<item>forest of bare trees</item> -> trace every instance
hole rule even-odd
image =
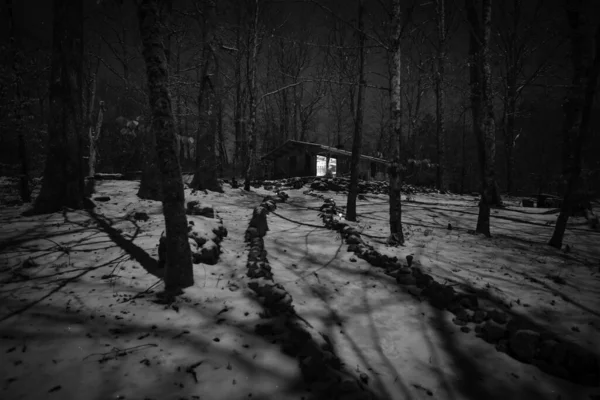
[[[361,153],[389,160],[390,243],[403,244],[401,190],[404,183],[432,186],[442,192],[479,193],[477,232],[491,236],[490,221],[493,207],[502,207],[502,197],[550,193],[563,197],[551,245],[560,248],[568,219],[581,200],[600,192],[600,144],[597,95],[600,66],[600,22],[592,1],[542,2],[475,0],[430,2],[390,0],[337,2],[330,0],[308,0],[300,2],[254,0],[230,1],[105,0],[97,2],[53,0],[46,6],[53,17],[50,25],[20,23],[25,12],[15,1],[7,0],[2,58],[0,122],[1,175],[18,177],[22,202],[30,202],[33,177],[43,177],[40,190],[28,213],[35,214],[85,208],[93,186],[85,179],[98,173],[141,174],[140,198],[162,200],[171,272],[166,279],[173,290],[192,285],[181,172],[194,172],[193,189],[221,191],[222,179],[240,178],[249,192],[252,182],[269,178],[269,167],[260,157],[290,139],[325,144],[353,152],[345,218],[357,220],[358,164]]]

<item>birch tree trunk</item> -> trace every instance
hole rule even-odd
[[[563,106],[565,116],[563,128],[563,177],[566,188],[565,189],[563,203],[549,245],[557,248],[561,248],[568,220],[573,211],[573,207],[578,197],[576,193],[579,183],[582,167],[582,149],[590,135],[590,123],[595,94],[597,90],[600,71],[600,23],[596,26],[595,36],[584,8],[585,1],[580,0],[574,1],[564,1],[570,28],[571,60],[573,67],[573,76],[572,83]]]
[[[394,0],[392,12],[392,48],[390,49],[392,58],[391,79],[391,93],[390,95],[392,127],[393,126],[394,148],[393,160],[389,169],[390,189],[389,197],[390,207],[389,217],[390,229],[390,236],[388,242],[391,244],[404,244],[404,237],[402,225],[401,190],[402,179],[401,158],[401,66],[401,49],[400,45],[401,25],[401,0]]]
[[[164,43],[164,32],[165,22],[168,16],[169,0],[142,0],[138,8],[139,25],[143,48],[142,52],[146,67],[148,95],[152,115],[151,128],[155,137],[158,169],[163,191],[163,212],[165,220],[166,242],[166,268],[164,278],[166,293],[179,293],[182,288],[193,286],[193,276],[191,252],[188,240],[188,226],[185,212],[183,183],[176,145],[177,141],[170,97],[168,90],[168,71]]]
[[[84,206],[84,178],[82,152],[82,102],[83,38],[83,1],[53,0],[53,35],[51,76],[49,92],[50,108],[50,118],[48,128],[48,151],[41,190],[29,214],[41,214],[59,211],[64,207],[80,209]]]
[[[359,49],[359,80],[356,109],[356,116],[355,121],[350,170],[350,179],[349,190],[347,199],[346,214],[346,219],[350,221],[356,221],[356,204],[358,193],[358,186],[360,155],[362,144],[362,137],[363,119],[364,111],[363,107],[365,87],[366,84],[364,71],[365,67],[365,51],[364,47],[365,43],[364,26],[364,11],[363,0],[358,0],[358,27]]]

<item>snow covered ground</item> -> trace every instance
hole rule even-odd
[[[108,202],[98,202],[93,214],[81,211],[34,217],[19,217],[17,207],[0,210],[0,399],[294,399],[311,398],[295,359],[283,354],[278,345],[255,334],[262,307],[243,281],[248,253],[243,238],[253,210],[269,192],[257,188],[252,194],[226,186],[224,194],[186,192],[188,200],[198,199],[213,206],[230,233],[221,244],[223,252],[218,265],[195,265],[195,284],[171,307],[155,303],[153,293],[162,289],[156,261],[158,239],[164,228],[160,204],[136,198],[137,182],[105,181],[99,183],[97,196],[110,196]],[[270,230],[264,240],[275,281],[291,293],[297,313],[332,339],[337,354],[350,370],[368,375],[370,387],[384,399],[591,399],[600,389],[583,387],[548,375],[531,365],[523,364],[452,323],[452,315],[416,298],[384,273],[348,252],[338,233],[325,229],[318,215],[321,199],[302,194],[304,189],[287,191],[291,198],[268,217]],[[365,238],[381,252],[403,258],[409,254],[436,279],[482,289],[549,330],[592,351],[600,352],[600,232],[588,229],[581,219],[572,219],[565,241],[572,248],[568,254],[546,246],[556,215],[514,206],[493,213],[491,240],[467,233],[475,226],[477,208],[473,198],[450,195],[414,195],[403,206],[407,243],[403,248],[386,247],[387,199],[382,195],[368,195],[358,204],[359,226]],[[142,222],[133,218],[134,212],[146,212],[151,219]],[[330,194],[340,206],[346,203],[343,195]]]

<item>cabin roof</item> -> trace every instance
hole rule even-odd
[[[303,148],[304,150],[316,155],[327,156],[328,154],[331,156],[339,155],[351,158],[352,152],[325,145],[294,140],[288,140],[282,145],[263,156],[261,160],[270,160],[274,161],[276,159],[287,155],[299,148]],[[361,159],[383,164],[390,164],[386,159],[379,158],[360,154]]]

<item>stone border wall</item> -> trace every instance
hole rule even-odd
[[[244,238],[250,247],[247,263],[248,286],[258,297],[265,310],[262,316],[268,321],[255,327],[256,333],[281,344],[282,352],[297,359],[304,379],[314,390],[315,399],[375,399],[378,397],[367,388],[368,378],[364,373],[358,379],[346,370],[335,353],[331,341],[327,336],[318,331],[296,313],[291,296],[282,285],[274,281],[264,245],[264,237],[268,230],[267,215],[277,208],[277,203],[285,201],[288,197],[284,192],[278,192],[276,196],[267,196],[254,211]]]
[[[453,286],[441,284],[418,267],[412,265],[412,256],[406,256],[407,264],[403,265],[396,257],[389,257],[378,252],[371,246],[365,243],[357,230],[335,217],[342,212],[336,205],[333,199],[325,199],[320,215],[325,227],[340,232],[346,243],[350,252],[374,266],[383,268],[386,274],[395,278],[399,285],[406,286],[409,291],[420,298],[426,298],[435,308],[447,310],[456,316],[453,321],[465,333],[472,331],[468,324],[475,325],[474,329],[476,336],[494,345],[497,349],[524,363],[530,363],[547,373],[585,386],[600,387],[600,358],[595,354],[573,343],[568,342],[543,329],[523,317],[511,314],[501,307],[483,307],[480,303],[481,298],[474,294],[457,291]]]

